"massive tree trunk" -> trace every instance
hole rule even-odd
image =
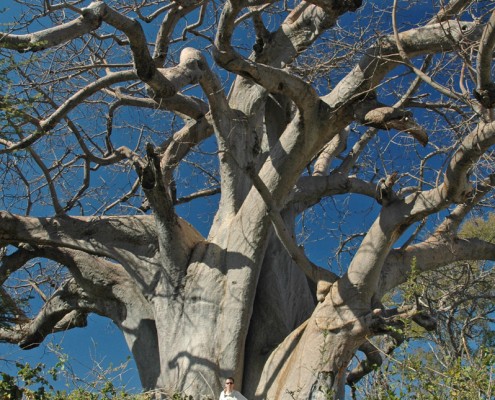
[[[52,217],[36,218],[29,200],[24,217],[19,209],[0,212],[0,243],[5,247],[0,268],[1,284],[31,261],[40,258],[54,261],[66,267],[70,276],[49,296],[37,316],[23,315],[20,309],[14,324],[0,328],[0,339],[32,349],[51,333],[85,325],[88,312],[110,318],[121,330],[134,357],[144,389],[167,399],[177,392],[199,398],[217,398],[226,377],[234,375],[238,388],[250,399],[302,399],[345,398],[345,384],[354,385],[367,369],[361,364],[349,374],[351,361],[359,349],[369,358],[369,338],[386,333],[403,318],[412,318],[426,326],[430,322],[416,306],[388,309],[381,303],[384,295],[406,281],[414,262],[419,273],[465,259],[495,259],[495,246],[478,239],[459,241],[455,234],[464,217],[490,195],[495,179],[489,162],[495,139],[495,124],[491,118],[492,83],[486,73],[495,44],[493,25],[448,19],[468,8],[470,1],[454,1],[422,26],[398,32],[395,1],[391,32],[367,47],[333,88],[315,88],[293,62],[348,13],[361,8],[361,0],[322,0],[298,3],[292,10],[280,10],[280,25],[269,33],[262,15],[273,1],[226,1],[210,23],[215,24],[215,38],[197,30],[210,6],[207,2],[174,2],[143,17],[144,4],[115,9],[98,0],[79,10],[73,5],[45,3],[46,14],[66,8],[79,14],[77,18],[31,34],[2,34],[0,48],[21,52],[52,50],[78,39],[92,37],[79,52],[92,51],[93,68],[105,68],[105,75],[83,75],[93,80],[57,103],[44,85],[33,81],[22,69],[15,84],[22,88],[25,81],[43,100],[36,113],[19,112],[4,115],[14,133],[0,137],[1,154],[10,157],[28,154],[40,169],[53,210]],[[379,210],[341,273],[335,274],[312,263],[297,240],[297,216],[326,198],[347,195],[367,196]],[[132,165],[138,179],[117,203],[125,204],[142,191],[143,204],[134,204],[136,215],[106,216],[99,208],[93,217],[84,216],[84,206],[93,208],[93,198],[84,203],[91,173],[124,161]],[[395,192],[399,171],[385,172],[357,161],[380,130],[395,130],[411,138],[407,145],[416,150],[418,163],[414,185]],[[174,134],[140,150],[141,135],[134,150],[111,137],[120,107],[138,107],[156,112],[170,111],[183,120]],[[459,52],[464,63],[474,47],[480,53],[476,100],[440,85],[425,73],[433,54]],[[177,199],[178,167],[190,151],[214,135],[219,173],[207,172],[220,186]],[[168,61],[168,51],[179,20],[191,13],[200,17],[197,23],[184,28],[183,41],[189,31],[213,44],[212,53],[216,66],[235,76],[228,94],[205,52],[190,47],[182,48],[177,62]],[[456,131],[446,151],[444,138],[431,137],[404,107],[408,105],[435,110],[452,108],[463,123],[462,135]],[[220,192],[218,207],[205,236],[178,214],[181,202]],[[73,122],[71,116],[99,92],[113,100],[104,110],[105,138],[89,134],[93,125]],[[402,98],[391,106],[377,100],[393,69],[404,66],[414,76],[407,90],[397,89]],[[68,171],[82,159],[82,187],[64,203],[58,196],[58,168]],[[59,153],[57,140],[50,141],[58,158],[50,168],[43,163],[38,144],[51,140],[60,125],[76,139]],[[250,17],[256,38],[253,52],[244,58],[233,45],[238,26]],[[100,52],[108,38],[127,49],[132,70],[117,56],[110,63]],[[406,230],[433,214],[446,220],[433,225],[427,235],[404,239]],[[457,104],[418,104],[420,82]],[[149,23],[165,12],[151,55],[146,29],[127,12]],[[443,158],[443,173],[431,174],[424,164],[440,154]],[[403,179],[409,179],[413,166],[399,165]],[[205,97],[200,99],[186,93],[191,84]],[[373,156],[379,157],[390,144],[378,144]],[[411,59],[424,56],[425,65],[418,69]],[[422,150],[433,139],[434,144],[428,158]],[[10,97],[1,95],[1,105],[8,109]],[[350,125],[366,128],[356,136]],[[99,28],[111,27],[109,35],[100,35]],[[35,129],[24,134],[21,129],[29,123]],[[69,163],[74,147],[82,150]],[[477,174],[476,186],[470,180],[473,169]],[[93,51],[93,40],[103,42]],[[344,202],[337,211],[347,212]]]

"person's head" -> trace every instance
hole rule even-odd
[[[225,385],[224,385],[226,394],[230,394],[233,390],[234,392],[234,378],[232,377],[227,377],[225,381]]]

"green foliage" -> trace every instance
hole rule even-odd
[[[10,375],[3,373],[1,373],[0,390],[0,396],[5,399],[18,399],[22,398],[22,394],[23,392],[21,388],[16,384],[16,379]]]
[[[422,349],[414,349],[414,351],[403,351],[394,360],[390,360],[386,372],[380,371],[375,371],[368,381],[370,386],[366,388],[364,397],[368,400],[397,399],[419,399],[426,400],[449,399],[469,400],[490,399],[495,395],[495,372],[494,368],[495,354],[492,349],[482,348],[476,357],[470,360],[464,360],[460,358],[449,360],[447,364],[439,360],[433,352]]]
[[[44,372],[45,365],[40,363],[33,367],[28,363],[25,364],[15,363],[18,370],[16,378],[5,373],[1,373],[2,379],[0,383],[0,397],[7,399],[19,399],[23,398],[32,399],[39,399],[41,400],[53,398],[48,396],[46,391],[53,391],[54,389],[45,377]]]
[[[60,359],[53,367],[48,369],[42,362],[35,365],[16,363],[17,372],[15,376],[4,372],[0,372],[0,400],[7,400],[150,400],[155,398],[153,392],[137,394],[131,393],[124,388],[116,386],[113,380],[112,373],[120,369],[125,370],[127,363],[123,363],[117,367],[110,367],[103,372],[99,371],[94,381],[86,382],[78,380],[80,387],[74,387],[74,376],[71,377],[71,382],[64,385],[70,389],[61,390],[54,387],[55,382],[60,382],[61,378],[68,376],[71,368],[68,364],[67,356],[61,352],[61,348],[55,348]],[[191,396],[175,393],[170,400],[194,400]]]
[[[45,365],[41,363],[33,366],[28,363],[23,364],[16,363],[17,373],[16,377],[6,373],[0,373],[0,399],[11,400],[19,400],[23,399],[30,400],[97,400],[118,399],[127,400],[148,400],[153,397],[148,394],[132,394],[121,388],[117,388],[109,377],[105,376],[101,376],[99,380],[85,385],[95,390],[79,387],[68,391],[55,389],[51,382],[56,382],[65,369],[65,360],[62,360],[53,367],[47,370]],[[174,397],[174,400],[185,400],[185,398],[180,397]]]
[[[176,393],[172,396],[172,400],[193,400],[193,398],[192,396],[188,396],[177,393]]]
[[[495,213],[490,213],[485,220],[479,217],[473,218],[467,221],[462,227],[460,234],[461,237],[465,238],[476,237],[482,240],[490,242],[495,242]]]
[[[405,284],[403,284],[401,289],[403,292],[403,302],[407,304],[414,302],[417,296],[418,292],[422,290],[419,280],[419,274],[417,266],[417,261],[415,257],[414,257],[411,265],[411,269],[407,280]]]

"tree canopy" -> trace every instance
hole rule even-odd
[[[495,125],[493,111],[495,95],[492,63],[495,45],[495,7],[491,1],[395,1],[327,0],[297,1],[246,0],[38,1],[8,0],[0,42],[1,65],[0,110],[0,187],[1,304],[6,307],[0,326],[0,341],[19,344],[24,350],[36,347],[51,333],[85,326],[91,312],[111,319],[123,334],[135,360],[143,387],[160,398],[182,393],[199,398],[217,398],[225,378],[232,375],[248,399],[345,398],[345,384],[353,387],[405,339],[398,333],[409,319],[429,331],[442,323],[434,309],[443,305],[409,294],[399,307],[386,302],[387,297],[422,274],[449,266],[495,260],[494,242],[477,229],[464,236],[458,233],[466,218],[485,214],[493,205]],[[424,291],[434,300],[434,281]],[[482,290],[482,283],[469,287],[475,293]],[[357,353],[362,362],[351,363]]]

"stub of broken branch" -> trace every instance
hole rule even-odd
[[[484,86],[473,90],[473,94],[475,97],[485,108],[490,109],[494,108],[495,104],[495,83],[489,82]]]
[[[376,198],[378,202],[384,206],[388,205],[395,200],[397,196],[393,190],[393,186],[394,186],[398,179],[398,172],[394,172],[385,178],[380,180],[377,185],[376,190]]]

